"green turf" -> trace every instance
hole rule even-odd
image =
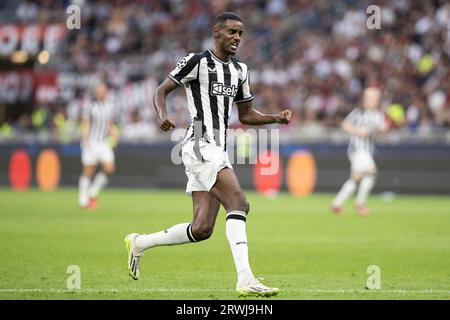
[[[134,281],[128,276],[126,268],[126,254],[123,239],[126,234],[132,232],[148,233],[161,230],[177,223],[191,221],[191,199],[181,191],[105,190],[100,199],[100,209],[93,211],[81,211],[76,204],[77,191],[73,188],[45,194],[38,191],[16,192],[0,188],[0,299],[235,299],[235,272],[231,254],[225,235],[224,211],[220,213],[212,239],[202,243],[152,249],[143,256],[140,281]],[[332,195],[316,195],[301,199],[283,193],[273,200],[248,192],[252,210],[247,223],[251,263],[255,274],[265,278],[265,283],[282,288],[277,299],[450,299],[450,198],[440,197],[401,196],[388,203],[376,195],[370,199],[371,217],[360,217],[354,212],[352,204],[348,204],[343,217],[336,217],[328,211]],[[67,292],[66,281],[69,276],[66,272],[68,265],[78,265],[81,269],[81,291]],[[365,290],[368,265],[378,265],[381,269],[381,290]]]

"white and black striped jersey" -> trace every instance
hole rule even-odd
[[[207,141],[221,147],[225,152],[226,148],[227,131],[233,103],[240,103],[250,101],[254,98],[250,89],[250,84],[249,73],[247,65],[232,58],[228,61],[223,61],[214,55],[211,49],[201,53],[191,53],[185,57],[179,60],[174,70],[169,74],[169,78],[181,86],[185,88],[191,119],[191,123],[187,131],[183,144],[192,138],[203,138]]]
[[[90,124],[88,136],[90,142],[106,142],[108,138],[109,133],[109,129],[110,123],[114,121],[114,112],[112,104],[107,101],[92,100],[86,103],[83,108],[82,117],[83,120],[89,120]]]
[[[368,137],[363,137],[355,135],[351,136],[348,147],[348,154],[352,153],[362,150],[370,152],[372,154],[374,151],[374,135],[378,132],[383,129],[385,121],[385,117],[382,111],[376,110],[367,110],[359,108],[356,108],[347,115],[344,121],[349,123],[356,128],[361,129],[367,129],[370,133]]]

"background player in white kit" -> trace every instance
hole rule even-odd
[[[113,106],[107,101],[108,91],[107,83],[101,82],[95,86],[95,99],[87,103],[83,110],[81,128],[82,133],[81,150],[81,157],[83,168],[82,174],[79,179],[79,206],[82,208],[91,208],[93,209],[97,207],[97,197],[102,188],[108,183],[108,177],[114,173],[115,169],[115,159],[113,149],[108,140],[111,138],[114,145],[117,141],[119,132],[114,122],[114,117]],[[98,164],[101,164],[101,169],[92,180]]]
[[[364,215],[368,215],[367,199],[375,183],[377,168],[373,158],[374,148],[374,136],[379,133],[385,133],[388,129],[383,112],[378,109],[381,98],[381,90],[375,87],[369,87],[364,90],[362,103],[363,107],[354,109],[344,120],[342,124],[342,129],[351,135],[348,147],[348,155],[351,165],[351,174],[349,179],[344,183],[339,192],[332,202],[332,209],[336,214],[340,214],[345,201],[355,192],[359,183],[356,199],[356,209],[359,214]]]

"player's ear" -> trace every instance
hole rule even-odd
[[[220,38],[219,29],[218,25],[215,25],[213,28],[214,37],[215,39],[219,39]]]

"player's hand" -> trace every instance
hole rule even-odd
[[[393,128],[393,124],[391,120],[390,119],[386,117],[385,120],[385,121],[381,129],[380,128],[380,132],[381,134],[385,134]]]
[[[364,128],[360,128],[362,129],[358,129],[356,133],[359,136],[364,138],[369,136],[371,134],[370,131]]]
[[[89,149],[90,148],[90,144],[88,139],[83,139],[83,140],[82,144],[83,148]]]
[[[118,138],[114,136],[110,136],[108,140],[108,142],[111,147],[111,148],[115,149],[117,147],[118,143]]]
[[[290,121],[292,113],[291,110],[285,110],[281,112],[277,115],[277,116],[276,122],[279,124],[288,124]]]
[[[168,131],[176,127],[176,123],[172,120],[167,118],[163,120],[160,126],[160,129],[164,131]]]

